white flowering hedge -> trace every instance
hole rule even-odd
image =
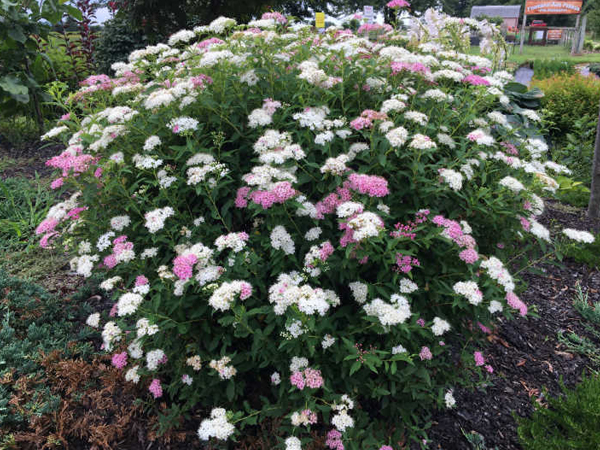
[[[289,28],[284,17],[272,13],[244,27],[222,17],[206,27],[176,33],[168,42],[131,53],[128,63],[115,64],[116,77],[92,76],[74,96],[70,111],[46,137],[63,137],[68,149],[47,163],[63,171],[51,186],[73,194],[52,209],[38,229],[43,247],[66,244],[76,255],[71,266],[84,277],[99,273],[106,279],[101,285],[115,301],[112,311],[92,314],[87,323],[102,330],[103,346],[128,382],[144,384],[155,398],[167,396],[175,414],[201,406],[206,412],[198,431],[201,440],[239,439],[245,427],[272,417],[281,418],[281,446],[293,450],[310,441],[311,431],[326,437],[328,448],[375,448],[415,434],[418,414],[436,405],[452,407],[457,364],[485,374],[485,356],[463,342],[477,343],[497,315],[526,314],[527,308],[515,293],[515,283],[505,265],[514,250],[548,238],[548,231],[535,220],[544,208],[540,193],[557,187],[548,172],[564,169],[543,159],[547,146],[532,134],[538,114],[511,105],[502,88],[512,75],[493,71],[490,59],[458,53],[448,36],[467,37],[471,26],[487,33],[487,45],[494,41],[494,28],[486,24],[452,19],[431,11],[405,35],[386,27],[375,42],[335,28],[319,35],[304,27]]]

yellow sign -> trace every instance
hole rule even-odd
[[[316,27],[319,28],[325,28],[325,14],[322,12],[317,12],[316,15]]]

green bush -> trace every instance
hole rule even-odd
[[[545,94],[542,100],[542,106],[546,113],[546,117],[552,124],[550,129],[551,135],[555,140],[567,135],[575,128],[575,122],[585,116],[597,117],[600,100],[600,80],[593,77],[586,77],[579,74],[572,75],[564,74],[559,74],[543,80],[533,80],[532,86],[539,87]]]
[[[111,66],[113,63],[126,60],[128,55],[134,50],[141,48],[148,43],[145,37],[140,31],[135,31],[129,22],[123,18],[116,17],[105,22],[103,27],[96,42],[95,51],[95,57],[100,73],[112,73]]]
[[[600,377],[595,375],[586,378],[572,390],[567,389],[561,384],[563,395],[559,397],[546,396],[548,403],[547,407],[534,401],[535,410],[531,418],[523,418],[517,417],[519,438],[525,450],[590,450],[600,448],[600,388]]]
[[[539,80],[549,78],[557,74],[574,75],[576,72],[575,63],[572,61],[567,61],[559,59],[537,59],[533,61],[534,79]]]
[[[564,255],[569,257],[580,263],[584,264],[592,268],[600,269],[600,234],[597,234],[593,243],[587,244],[567,245],[563,250]]]
[[[547,146],[539,137],[539,116],[529,109],[513,108],[501,88],[513,77],[508,72],[491,72],[493,61],[456,52],[456,36],[469,39],[465,23],[429,11],[419,25],[437,32],[406,49],[406,39],[388,30],[384,46],[332,30],[318,35],[308,28],[293,32],[270,17],[230,31],[235,21],[220,18],[209,26],[172,35],[168,44],[134,52],[128,64],[118,64],[118,80],[96,76],[74,96],[89,108],[89,115],[64,122],[47,134],[70,142],[70,147],[49,163],[62,170],[57,181],[76,194],[55,206],[38,230],[44,246],[68,246],[74,255],[71,267],[84,277],[98,272],[116,304],[116,316],[93,316],[89,322],[102,328],[104,343],[131,382],[140,383],[156,397],[169,397],[171,418],[197,405],[214,410],[200,425],[203,441],[214,435],[211,423],[236,422],[235,431],[275,417],[282,418],[277,430],[308,442],[315,431],[341,437],[349,449],[369,448],[422,434],[417,420],[434,407],[453,407],[451,387],[471,378],[455,370],[461,357],[463,366],[484,378],[484,362],[465,343],[483,341],[483,333],[469,323],[491,324],[497,313],[510,317],[528,310],[515,293],[518,287],[501,259],[500,248],[538,251],[550,234],[536,219],[544,207],[539,195],[553,183],[548,173],[529,173],[519,167],[542,167]],[[443,64],[432,53],[440,44],[448,50]],[[486,44],[501,43],[501,36],[491,35]],[[218,434],[220,439],[234,432],[233,426]]]
[[[585,187],[591,185],[592,165],[598,116],[585,115],[572,120],[572,127],[566,134],[563,139],[559,139],[551,149],[552,160],[565,165],[572,171],[572,178],[583,183]]]

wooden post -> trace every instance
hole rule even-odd
[[[582,53],[584,44],[585,38],[587,19],[587,14],[582,17],[580,29],[581,29],[579,34],[578,41],[577,52],[578,54]]]
[[[599,119],[596,132],[595,146],[593,160],[591,192],[587,213],[588,217],[596,218],[600,217],[600,110],[599,112]]]
[[[521,34],[520,45],[519,54],[521,54],[523,53],[523,49],[525,36],[525,28],[527,16],[528,15],[524,14],[523,19],[521,30]]]
[[[580,14],[578,14],[576,19],[575,30],[573,36],[571,48],[571,53],[572,55],[576,53],[578,43],[579,29]]]

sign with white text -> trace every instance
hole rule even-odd
[[[525,14],[530,15],[534,15],[543,14],[547,15],[560,14],[578,14],[581,12],[582,4],[582,0],[526,0]]]
[[[366,5],[364,8],[363,12],[365,17],[368,21],[369,23],[373,23],[374,21],[374,10],[373,6]]]

